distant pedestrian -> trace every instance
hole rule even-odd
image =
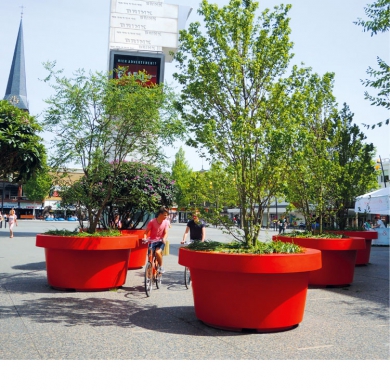
[[[13,238],[13,232],[14,226],[17,226],[17,219],[14,208],[13,210],[12,208],[8,216],[9,229],[10,233],[10,238]]]
[[[282,234],[284,229],[284,222],[282,218],[280,218],[278,222],[279,234]]]
[[[2,228],[3,217],[1,211],[0,214],[0,228]]]

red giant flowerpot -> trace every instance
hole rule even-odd
[[[378,232],[374,231],[350,231],[344,230],[346,231],[338,231],[333,233],[339,234],[343,234],[350,237],[360,237],[365,239],[365,243],[366,245],[365,249],[360,249],[357,251],[356,262],[356,266],[366,265],[369,263],[372,240],[378,238]]]
[[[45,248],[45,254],[48,284],[53,288],[62,290],[93,291],[106,290],[117,287],[122,286],[126,280],[128,260],[131,248],[136,247],[137,236],[103,237],[88,237],[58,236],[38,234],[36,238],[36,246]]]
[[[261,332],[272,332],[288,330],[298,325],[303,318],[310,271],[321,268],[321,251],[310,249],[305,249],[305,253],[293,254],[268,254],[262,255],[240,254],[231,254],[195,251],[180,247],[179,256],[179,264],[189,267],[191,275],[195,313],[198,319],[210,326],[226,330],[239,331],[243,329],[249,329]]]
[[[135,248],[132,248],[129,258],[128,265],[129,270],[142,268],[145,265],[146,261],[147,252],[148,244],[143,244],[142,241],[144,234],[146,230],[144,229],[138,229],[134,230],[121,230],[123,235],[136,235],[138,238]]]
[[[345,286],[350,285],[353,281],[357,253],[357,249],[365,249],[365,240],[361,238],[310,238],[292,237],[280,235],[272,236],[272,240],[276,240],[293,243],[303,247],[317,249],[321,251],[322,255],[322,268],[314,271],[310,272],[309,283],[310,286]]]

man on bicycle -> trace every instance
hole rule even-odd
[[[197,210],[193,213],[192,217],[193,219],[187,223],[187,226],[181,242],[182,245],[185,242],[188,232],[190,232],[190,240],[193,241],[199,241],[204,242],[206,233],[205,232],[205,223],[199,219],[199,213]]]
[[[163,252],[168,234],[170,224],[167,218],[169,214],[169,210],[165,207],[160,207],[157,217],[153,219],[148,223],[147,228],[144,234],[144,239],[147,239],[148,232],[150,232],[150,239],[153,240],[158,240],[158,241],[151,243],[148,250],[149,256],[152,251],[155,251],[157,261],[159,265],[159,272],[164,273],[165,271],[163,267]]]

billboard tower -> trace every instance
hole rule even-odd
[[[169,4],[165,4],[163,0],[159,1],[127,0],[111,0],[110,19],[109,54],[109,70],[117,69],[118,66],[125,67],[132,73],[144,71],[151,76],[150,83],[162,83],[164,79],[164,64],[173,60],[170,52],[176,52],[178,48],[179,31],[184,28],[192,9],[191,7]]]

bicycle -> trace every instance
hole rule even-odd
[[[162,281],[162,274],[158,271],[159,265],[156,257],[155,250],[157,249],[151,249],[151,243],[162,241],[160,240],[155,240],[147,239],[141,241],[144,243],[148,243],[148,248],[147,261],[145,266],[145,270],[144,283],[146,295],[150,298],[153,287],[152,287],[155,282],[157,289],[159,289],[161,285]]]

